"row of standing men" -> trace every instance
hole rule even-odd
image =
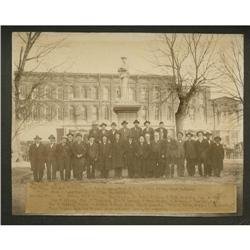
[[[224,152],[223,147],[220,142],[221,138],[217,136],[212,141],[212,134],[208,132],[198,131],[196,134],[197,140],[192,139],[194,135],[190,132],[186,134],[186,140],[183,139],[184,134],[178,131],[176,140],[164,127],[164,122],[159,123],[159,128],[155,129],[150,127],[150,122],[146,120],[144,130],[139,125],[139,121],[135,119],[133,128],[129,129],[126,121],[122,121],[122,128],[118,130],[116,123],[112,123],[110,131],[106,129],[107,124],[102,123],[99,129],[97,124],[93,124],[91,129],[88,134],[88,141],[83,141],[81,133],[72,134],[68,132],[67,136],[63,136],[61,142],[56,144],[54,135],[49,136],[50,144],[43,145],[39,136],[34,137],[34,144],[30,145],[29,156],[35,182],[43,179],[45,167],[47,174],[47,180],[53,180],[57,178],[57,172],[59,172],[61,180],[70,180],[73,171],[73,179],[80,180],[83,178],[83,172],[87,171],[87,178],[94,178],[99,177],[103,178],[128,176],[130,178],[146,178],[161,177],[172,178],[176,175],[183,178],[186,168],[188,176],[194,176],[196,171],[196,166],[198,166],[198,172],[200,176],[215,176],[219,177],[223,167]]]

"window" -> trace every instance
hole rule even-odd
[[[97,87],[93,87],[92,92],[92,98],[94,99],[98,99],[98,88]]]
[[[116,99],[121,99],[121,87],[120,86],[116,88]]]
[[[38,96],[38,90],[36,87],[32,92],[32,99],[36,99]]]
[[[45,109],[43,105],[42,104],[39,108],[39,118],[40,120],[44,120],[45,116]]]
[[[46,120],[50,121],[51,119],[51,108],[48,104],[45,109],[45,116]]]
[[[52,99],[56,99],[56,89],[57,88],[53,87],[51,89],[51,97]]]
[[[71,120],[75,120],[75,108],[72,104],[69,109],[69,119]]]
[[[147,108],[144,106],[143,105],[141,112],[143,121],[144,120],[148,119],[147,118]]]
[[[109,88],[108,87],[104,87],[103,90],[103,100],[107,100],[105,101],[109,100]]]
[[[109,115],[110,117],[110,113],[109,106],[105,105],[107,106],[104,106],[104,118],[105,120],[109,120],[110,119]]]
[[[173,113],[172,108],[171,106],[168,106],[167,119],[167,120],[171,121],[173,116],[172,111]]]
[[[153,97],[154,101],[161,99],[160,98],[160,94],[159,87],[154,87],[153,93]]]
[[[49,86],[46,86],[45,89],[45,98],[47,99],[51,99],[51,90]]]
[[[73,96],[75,99],[79,99],[80,97],[80,87],[76,86],[74,86],[72,87],[73,91]]]
[[[36,121],[38,121],[40,117],[39,116],[39,109],[38,105],[35,105],[33,108],[33,113],[32,111],[33,115],[33,119]]]
[[[128,92],[129,96],[128,96],[130,101],[135,101],[136,97],[135,88],[134,87],[130,87],[128,90]]]
[[[63,114],[64,118],[63,116],[64,120],[65,120],[69,118],[69,112],[68,105],[64,105],[63,108]]]
[[[64,119],[64,111],[63,107],[59,105],[58,107],[57,114],[57,118],[60,122],[61,121]]]
[[[52,120],[56,119],[57,115],[57,107],[54,105],[52,105],[51,108],[51,120]]]
[[[81,119],[86,121],[87,119],[87,109],[85,105],[82,106],[81,115]]]
[[[74,87],[73,86],[69,86],[68,89],[68,99],[70,100],[74,98]]]
[[[160,109],[159,104],[156,104],[155,109],[155,120],[160,120]]]
[[[65,86],[63,90],[63,98],[64,100],[68,100],[69,98],[69,87],[67,86]]]
[[[40,98],[40,99],[45,97],[44,91],[44,87],[39,87],[38,92],[38,98]]]
[[[142,101],[146,101],[148,99],[148,95],[147,90],[146,88],[141,88],[141,97]]]
[[[92,108],[92,119],[93,121],[97,121],[99,117],[97,116],[99,116],[98,111],[98,107],[94,106]]]
[[[64,95],[64,91],[62,87],[58,87],[57,90],[57,97],[59,100],[63,100]]]
[[[87,91],[86,87],[82,86],[81,89],[81,97],[84,99],[88,98],[87,97]]]

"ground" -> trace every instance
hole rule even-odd
[[[243,174],[242,167],[242,160],[226,160],[224,166],[224,170],[222,174],[221,178],[211,177],[207,178],[203,177],[199,177],[197,173],[195,177],[188,177],[188,176],[180,178],[176,177],[173,179],[165,179],[161,178],[157,179],[126,179],[116,180],[112,179],[104,180],[97,179],[95,180],[90,180],[98,185],[98,183],[103,182],[107,183],[107,185],[110,183],[119,183],[127,185],[137,183],[139,184],[143,182],[152,183],[152,184],[165,182],[171,184],[186,184],[195,183],[199,184],[204,183],[214,185],[212,184],[225,183],[236,183],[238,188],[238,211],[241,212],[242,194],[242,178]],[[32,181],[32,173],[29,166],[29,163],[25,162],[13,163],[12,174],[12,210],[13,214],[23,214],[25,210],[26,188],[26,184]],[[83,181],[88,182],[90,181],[85,179]],[[46,179],[44,183],[46,186]]]

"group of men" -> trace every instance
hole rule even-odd
[[[186,169],[189,176],[194,176],[196,171],[196,166],[198,166],[198,172],[200,176],[214,176],[219,177],[223,168],[224,150],[221,144],[221,138],[217,136],[212,140],[212,134],[209,132],[197,131],[195,140],[193,134],[189,132],[185,135],[185,141],[183,132],[178,132],[176,138],[164,127],[164,123],[160,122],[159,127],[155,130],[151,127],[149,121],[144,122],[144,130],[139,125],[139,121],[135,119],[133,128],[129,129],[127,120],[121,123],[122,128],[117,129],[117,124],[113,122],[109,131],[106,124],[102,123],[99,130],[98,124],[94,123],[88,134],[88,139],[84,140],[81,133],[74,134],[70,133],[62,137],[61,142],[57,144],[54,135],[49,136],[49,144],[43,145],[39,136],[34,137],[34,144],[30,145],[29,156],[34,177],[34,181],[42,181],[45,168],[47,173],[47,180],[55,180],[59,171],[61,180],[70,180],[73,172],[73,179],[82,180],[84,171],[87,171],[87,178],[106,178],[113,177],[120,178],[126,176],[130,178],[160,178],[158,177],[172,178],[177,175],[179,177],[183,177]]]

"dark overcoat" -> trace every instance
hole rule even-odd
[[[211,148],[211,159],[213,167],[214,168],[220,170],[224,169],[223,168],[224,151],[223,146],[220,144],[213,143],[212,147]]]
[[[124,147],[124,151],[125,163],[127,168],[133,168],[133,167],[135,164],[136,148],[136,143],[132,142],[133,143],[125,142]]]
[[[135,140],[133,141],[138,142],[139,138],[142,134],[142,128],[140,127],[134,127],[130,129],[130,136]]]
[[[118,141],[114,140],[114,142],[112,144],[112,168],[116,169],[117,168],[123,168],[125,166],[124,161],[124,144],[120,138]]]
[[[76,168],[80,168],[84,169],[85,167],[86,160],[87,156],[87,151],[86,144],[82,142],[78,143],[79,142],[74,142],[72,146],[72,151],[74,159],[74,167]]]
[[[200,161],[205,161],[207,159],[207,155],[208,145],[209,147],[207,140],[203,139],[202,141],[197,140],[195,143],[196,147],[197,160]]]
[[[128,141],[128,140],[130,133],[130,129],[128,128],[122,128],[119,130],[120,136],[121,134],[120,138],[122,142],[124,142]]]
[[[154,136],[154,129],[150,127],[148,128],[144,128],[142,134],[143,132],[143,136],[145,136],[146,133],[149,133],[150,135],[150,139],[153,140]]]
[[[155,129],[155,131],[159,132],[160,138],[161,140],[165,140],[167,137],[168,132],[166,128],[159,128]]]
[[[117,129],[113,130],[111,129],[110,131],[109,129],[108,138],[109,139],[111,143],[113,143],[115,139],[115,134],[119,131]]]
[[[195,141],[193,140],[186,140],[184,143],[185,154],[185,158],[188,159],[195,160],[196,158],[196,148]]]
[[[39,169],[43,169],[45,165],[45,148],[43,144],[39,143],[38,147],[35,143],[31,145],[29,149],[29,156],[31,167],[32,170]]]
[[[89,136],[93,136],[95,138],[95,142],[99,142],[100,138],[100,130],[98,128],[94,129],[92,129],[94,128],[90,129],[89,134]]]
[[[100,170],[105,169],[111,169],[112,157],[112,146],[110,142],[106,142],[105,145],[102,141],[99,146],[99,162],[98,167]]]

